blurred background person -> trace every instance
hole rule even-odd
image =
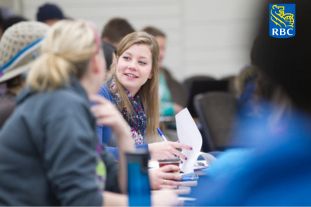
[[[311,46],[310,34],[311,30],[308,25],[311,20],[311,1],[303,0],[298,2],[287,0],[280,1],[266,0],[263,7],[262,19],[252,52],[254,65],[258,68],[263,79],[270,85],[267,98],[261,95],[264,100],[261,104],[261,115],[241,120],[236,135],[236,139],[245,143],[250,151],[232,162],[239,161],[238,165],[220,174],[206,177],[200,180],[200,184],[193,193],[197,198],[195,205],[301,205],[311,205],[311,200],[309,194],[309,190],[311,186],[310,168],[311,154],[311,134],[310,130],[311,120],[311,100],[309,96],[311,88],[309,84],[311,83],[310,60],[310,52],[305,49]],[[295,20],[296,32],[295,37],[285,39],[273,38],[269,36],[269,4],[287,4],[289,3],[295,4],[296,10],[296,16]],[[283,106],[287,106],[285,111]]]
[[[38,8],[36,15],[36,20],[40,22],[46,23],[47,25],[51,26],[57,22],[61,20],[66,19],[64,14],[62,10],[58,5],[50,3],[45,3]]]
[[[24,85],[26,74],[30,68],[34,60],[39,56],[40,52],[40,46],[43,38],[48,30],[48,26],[42,23],[38,22],[22,22],[14,25],[7,29],[3,35],[0,41],[0,70],[1,74],[0,77],[0,84],[4,84],[6,87],[5,93],[0,96],[0,128],[13,111],[15,107],[15,102],[16,97]]]
[[[22,21],[27,21],[27,19],[21,16],[12,14],[10,10],[8,8],[4,7],[0,7],[0,40],[5,30],[7,30],[12,25]],[[4,83],[0,83],[0,95],[4,94],[6,90],[6,84]]]
[[[154,36],[159,46],[159,66],[160,70],[159,77],[159,85],[160,107],[160,114],[162,117],[169,116],[173,116],[186,106],[187,96],[186,91],[182,84],[177,81],[172,75],[168,69],[163,65],[163,61],[165,57],[166,47],[166,43],[167,39],[165,33],[159,29],[152,26],[148,26],[142,29],[142,30]]]
[[[134,28],[127,19],[119,17],[114,17],[109,20],[104,26],[101,36],[103,44],[103,48],[107,65],[108,70],[110,70],[110,67],[112,63],[114,53],[118,44],[121,40],[124,37],[128,34],[134,32],[135,30]]]

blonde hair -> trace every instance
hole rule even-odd
[[[133,112],[133,109],[124,88],[115,75],[117,62],[121,55],[129,48],[134,45],[144,45],[148,46],[151,52],[152,56],[152,60],[151,79],[148,79],[146,83],[142,86],[138,92],[141,98],[142,102],[147,118],[146,136],[148,143],[152,142],[157,141],[157,128],[159,124],[159,97],[158,93],[159,75],[158,58],[159,50],[158,45],[154,37],[150,35],[145,32],[133,32],[124,37],[119,44],[114,58],[114,62],[112,66],[113,75],[116,81],[116,89],[120,96],[121,102],[116,106],[121,110],[125,107],[129,112]]]
[[[52,90],[63,86],[69,81],[69,77],[73,75],[80,79],[86,72],[90,59],[96,52],[99,46],[96,41],[96,35],[95,30],[91,27],[89,23],[80,20],[80,21],[65,20],[59,22],[52,26],[42,43],[41,50],[41,55],[34,63],[27,77],[26,84],[36,91],[41,91]]]

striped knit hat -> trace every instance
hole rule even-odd
[[[40,51],[40,46],[42,39],[47,32],[49,28],[46,24],[41,23],[37,22],[28,22],[26,21],[15,24],[6,30],[2,37],[0,41],[0,83],[6,81],[15,77],[29,70],[30,66],[34,59],[38,57]]]

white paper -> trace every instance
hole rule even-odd
[[[177,133],[180,143],[186,144],[190,146],[192,146],[193,150],[183,150],[182,153],[188,158],[181,166],[181,170],[185,173],[189,173],[193,172],[194,169],[194,165],[200,152],[202,144],[202,137],[198,128],[197,127],[195,122],[191,116],[187,108],[186,108],[181,111],[175,116],[176,120]]]

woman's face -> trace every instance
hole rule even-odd
[[[147,81],[147,80],[151,78],[152,64],[152,55],[150,50],[147,45],[139,44],[135,44],[129,48],[119,57],[116,68],[116,76],[119,81],[134,97],[139,90]]]

